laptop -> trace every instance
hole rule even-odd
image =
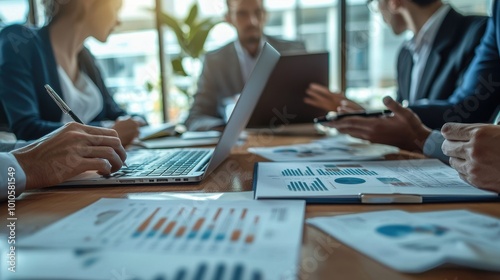
[[[257,105],[247,125],[248,128],[266,128],[292,124],[312,124],[314,118],[325,115],[327,111],[305,104],[303,100],[306,96],[306,90],[312,82],[327,86],[329,85],[329,53],[307,53],[303,54],[284,55],[280,57],[279,61],[270,77]]]
[[[231,150],[247,123],[271,74],[279,59],[280,55],[272,46],[266,43],[251,75],[243,90],[241,95],[215,149],[206,148],[160,149],[141,149],[128,152],[127,163],[129,165],[108,177],[99,176],[95,171],[84,172],[60,185],[106,185],[129,184],[153,184],[188,183],[199,182],[213,172],[229,155]]]

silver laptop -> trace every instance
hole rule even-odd
[[[60,185],[105,185],[128,184],[161,184],[199,182],[214,171],[229,155],[240,134],[246,126],[249,119],[275,66],[281,55],[270,45],[266,43],[251,75],[245,86],[233,112],[215,149],[199,148],[173,149],[158,150],[152,149],[141,149],[128,152],[127,162],[128,166],[108,177],[99,176],[95,171],[84,173],[69,180]]]

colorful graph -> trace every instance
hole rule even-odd
[[[307,168],[303,171],[299,169],[287,169],[283,171],[282,170],[282,175],[285,176],[315,176],[314,173],[310,167],[305,167]]]
[[[291,191],[296,192],[315,191],[320,192],[324,191],[328,191],[328,189],[325,185],[319,178],[315,178],[313,182],[309,184],[303,181],[291,181],[288,185],[288,189]]]
[[[176,209],[161,210],[161,208],[151,208],[149,213],[143,213],[138,221],[131,234],[131,239],[135,241],[137,245],[144,244],[148,244],[152,248],[163,248],[166,250],[176,250],[184,251],[190,249],[195,250],[218,250],[219,247],[227,245],[244,246],[249,246],[256,242],[260,219],[259,215],[252,215],[249,209],[245,208],[240,209],[230,208],[226,209],[222,208],[218,208],[213,210],[206,209],[181,207]],[[314,188],[322,189],[320,181],[314,183]]]

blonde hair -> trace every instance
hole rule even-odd
[[[71,0],[43,0],[42,4],[43,4],[45,10],[45,14],[47,21],[48,25],[49,24],[55,19],[56,19],[61,10],[64,5],[68,4]]]

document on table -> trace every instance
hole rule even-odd
[[[312,163],[289,163],[263,162],[256,164],[254,181],[255,199],[305,199],[311,202],[333,203],[338,202],[363,202],[362,199],[371,195],[412,195],[423,200],[448,201],[483,199],[498,199],[498,194],[477,189],[461,180],[455,170],[437,160],[408,160],[404,161],[383,161]]]
[[[102,256],[111,255],[115,252],[123,252],[120,262],[130,262],[131,267],[137,257],[133,257],[128,260],[125,256],[136,254],[148,257],[152,261],[145,265],[170,279],[181,269],[206,264],[205,276],[215,273],[210,267],[222,264],[247,270],[257,271],[263,277],[254,279],[278,279],[288,273],[295,273],[299,260],[305,205],[304,201],[166,201],[111,199],[102,199],[97,202],[58,222],[18,242],[25,248],[77,249],[85,251],[100,251],[98,259],[107,263],[115,262]],[[94,271],[92,267],[101,267],[101,264],[88,268],[89,272],[102,276],[101,271]],[[41,267],[28,265],[30,271],[37,272],[30,268]],[[46,271],[49,276],[59,272]],[[160,261],[154,260],[154,256],[158,256]],[[87,268],[80,267],[82,272]],[[199,261],[192,263],[191,259]],[[249,279],[245,277],[236,279]],[[170,259],[170,263],[164,261]]]
[[[386,211],[328,217],[323,217],[308,219],[307,223],[317,227],[360,252],[395,270],[411,273],[420,273],[447,263],[494,271],[500,271],[500,220],[487,216],[463,210],[449,211],[418,213],[413,214],[402,211]]]
[[[282,146],[249,148],[248,151],[259,155],[272,161],[285,162],[336,161],[370,160],[383,158],[384,155],[398,153],[399,149],[395,147],[381,144],[373,144],[367,141],[362,140],[343,135],[341,136],[333,137],[315,141],[307,144],[301,144]]]

